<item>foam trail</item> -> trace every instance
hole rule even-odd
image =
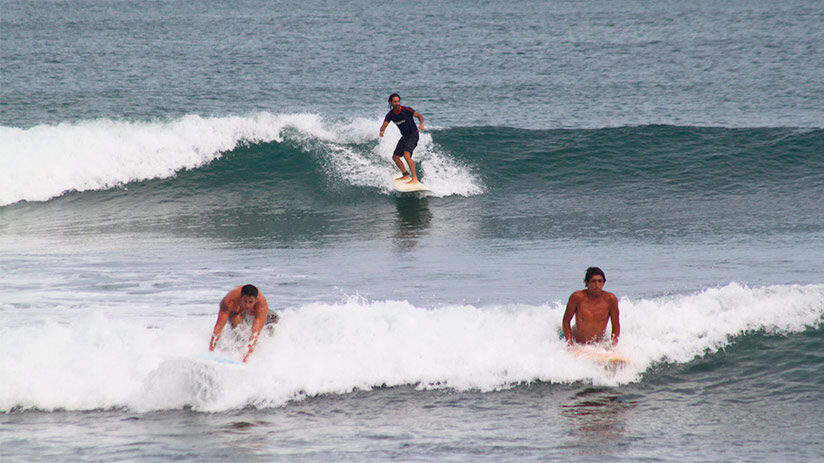
[[[790,333],[821,326],[824,315],[824,285],[751,288],[734,284],[696,294],[638,301],[621,300],[623,333],[617,350],[630,358],[631,365],[615,373],[571,355],[556,333],[564,305],[560,302],[542,306],[508,305],[479,308],[463,304],[424,309],[402,301],[369,301],[353,297],[335,304],[314,303],[282,312],[282,320],[272,337],[263,337],[250,363],[246,367],[206,365],[193,359],[204,352],[214,321],[212,316],[165,320],[113,319],[98,308],[67,321],[0,327],[0,378],[0,411],[21,408],[89,410],[103,408],[125,407],[140,411],[193,407],[198,410],[223,411],[251,406],[262,407],[279,406],[302,397],[383,386],[412,385],[422,388],[490,391],[536,380],[558,383],[582,381],[605,386],[638,381],[646,368],[661,362],[687,362],[734,342],[735,337],[758,331]]]

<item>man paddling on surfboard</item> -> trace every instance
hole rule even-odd
[[[243,323],[248,319],[252,320],[251,334],[248,345],[248,350],[243,359],[244,364],[254,350],[261,331],[265,325],[278,323],[279,318],[275,313],[269,314],[268,304],[265,298],[254,285],[249,284],[239,286],[229,292],[221,301],[217,320],[209,346],[209,351],[213,351],[215,348],[227,321],[231,323],[232,329]]]
[[[424,120],[423,116],[410,107],[401,106],[400,101],[400,97],[397,93],[393,93],[388,100],[391,109],[386,115],[383,123],[380,129],[380,136],[383,137],[386,128],[391,121],[396,124],[402,135],[396,146],[392,159],[399,168],[402,174],[397,180],[408,178],[411,171],[411,179],[406,183],[411,184],[419,183],[414,162],[411,157],[414,150],[418,142],[419,132],[424,130]],[[418,119],[420,122],[419,130],[414,123],[413,117]],[[408,173],[401,159],[404,159],[409,167]]]
[[[611,340],[613,346],[617,344],[620,334],[618,299],[613,293],[602,291],[606,280],[604,272],[599,267],[589,267],[586,272],[584,280],[587,289],[576,291],[570,296],[562,321],[563,334],[569,345],[580,344],[593,344],[602,341],[605,337],[607,321],[612,325]],[[574,315],[576,324],[571,327],[570,323]]]

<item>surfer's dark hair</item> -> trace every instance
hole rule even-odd
[[[400,99],[400,95],[396,93],[393,93],[389,96],[388,101],[388,102],[392,103],[391,102],[394,97],[398,97],[399,101]]]
[[[247,284],[242,287],[241,291],[241,295],[244,296],[251,296],[256,298],[258,295],[258,289],[254,286],[250,284]]]
[[[596,267],[589,267],[586,271],[584,281],[585,283],[589,281],[594,275],[600,275],[606,282],[606,278],[604,273],[600,268]]]

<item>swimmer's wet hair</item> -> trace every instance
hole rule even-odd
[[[243,286],[241,290],[241,295],[244,296],[248,296],[257,297],[258,295],[258,289],[254,286],[250,284],[246,284],[248,285]]]
[[[586,271],[584,281],[585,283],[589,281],[594,275],[600,275],[604,280],[606,283],[606,278],[604,273],[600,268],[596,267],[589,267]]]

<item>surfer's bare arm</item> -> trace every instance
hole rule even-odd
[[[568,301],[562,321],[562,327],[565,339],[570,346],[574,344],[573,337],[571,327],[571,321],[577,311],[578,301],[575,292],[570,297]]]
[[[611,338],[613,346],[617,345],[619,338],[621,329],[620,327],[618,301],[616,296],[611,295],[610,300],[610,322],[612,329]]]
[[[222,331],[226,324],[229,319],[230,314],[228,305],[226,304],[225,299],[220,302],[220,309],[217,321],[214,328],[212,337],[211,337],[209,346],[209,350],[213,351],[221,335]]]
[[[424,131],[424,120],[423,116],[416,111],[415,111],[413,115],[413,117],[415,117],[420,120],[419,129],[420,131]]]
[[[385,130],[389,123],[389,121],[384,121],[380,129],[380,136],[383,137],[384,135]]]
[[[255,318],[252,325],[251,334],[248,346],[248,350],[243,358],[243,362],[246,362],[255,349],[260,333],[265,325],[268,313],[268,305],[264,298],[259,298],[255,313]]]

